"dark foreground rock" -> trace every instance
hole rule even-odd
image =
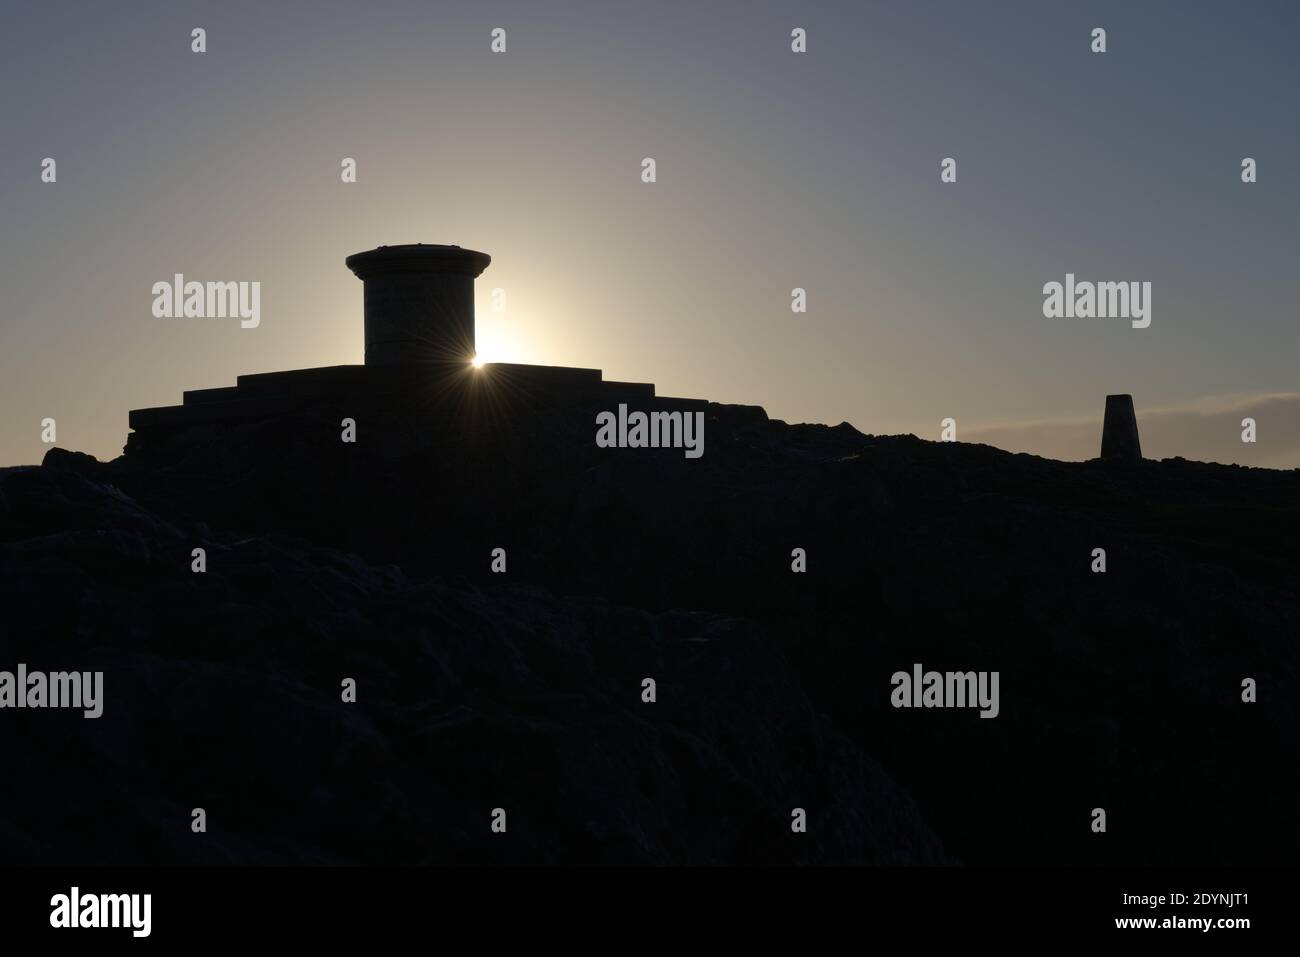
[[[103,670],[104,716],[33,710],[0,712],[0,744],[6,768],[0,787],[0,858],[9,862],[386,863],[775,863],[816,861],[911,864],[945,862],[939,842],[904,792],[809,702],[783,659],[749,622],[726,615],[679,611],[652,614],[594,599],[560,599],[536,587],[410,579],[394,566],[373,566],[350,554],[273,535],[231,540],[197,526],[165,520],[109,486],[58,468],[64,457],[55,454],[49,468],[0,471],[8,512],[0,559],[0,600],[8,611],[0,668]],[[790,833],[791,808],[804,806],[818,823],[806,836]],[[193,544],[206,548],[214,573],[193,574],[188,555]],[[208,812],[208,834],[191,833],[192,808]],[[642,678],[657,680],[658,702],[642,703]],[[490,832],[491,811],[506,809],[507,833]],[[357,682],[357,703],[340,700],[344,677]]]
[[[112,464],[52,451],[43,468],[0,472],[0,597],[10,614],[0,629],[0,667],[103,669],[108,703],[98,722],[63,713],[0,712],[8,773],[0,781],[0,853],[22,860],[760,862],[1159,864],[1292,863],[1300,850],[1295,734],[1300,726],[1300,474],[1184,462],[1062,463],[975,446],[863,435],[849,426],[789,426],[748,407],[709,406],[705,455],[690,461],[678,450],[597,449],[591,409],[536,409],[473,427],[409,416],[362,416],[356,445],[340,444],[336,409],[149,437]],[[1000,672],[1000,713],[891,707],[892,673],[925,669]],[[190,834],[189,811],[207,808],[209,835]],[[508,835],[490,834],[491,808],[507,809]],[[190,572],[191,548],[208,549],[207,574]],[[808,834],[790,833],[793,807],[808,810]],[[339,701],[342,678],[358,680],[357,704]],[[642,678],[657,679],[658,703],[641,703]],[[807,550],[807,573],[791,573],[793,548]],[[490,553],[507,550],[508,572],[492,574]],[[1107,549],[1107,573],[1090,571],[1096,547]],[[1244,678],[1258,682],[1258,702],[1242,703]],[[1107,833],[1090,829],[1095,807],[1107,811]]]

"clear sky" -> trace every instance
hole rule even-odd
[[[611,379],[655,382],[661,393],[763,405],[773,417],[938,438],[942,418],[956,418],[959,438],[1071,459],[1095,456],[1105,394],[1133,393],[1147,454],[1300,467],[1300,326],[1295,289],[1300,260],[1300,4],[1288,2],[926,2],[623,2],[617,0],[44,3],[7,7],[0,32],[0,465],[40,461],[42,418],[57,419],[57,444],[110,458],[121,452],[130,408],[178,404],[183,390],[231,385],[238,374],[363,361],[361,283],[342,265],[345,255],[384,243],[455,243],[489,252],[495,261],[478,282],[479,347],[486,359],[598,367]],[[1151,327],[1136,330],[1124,319],[1045,319],[1042,286],[1069,273],[1082,280],[1151,282]],[[151,286],[178,273],[189,279],[261,282],[261,321],[155,319]],[[1257,418],[1258,443],[1239,441],[1244,415]],[[1241,183],[1242,157],[1258,160],[1258,183]],[[1090,52],[1092,28],[1107,29],[1107,53]],[[940,183],[943,158],[957,159],[957,183]],[[807,313],[791,312],[792,288],[807,289]],[[357,183],[341,182],[342,158],[356,158]],[[790,51],[793,28],[807,29],[807,53]],[[191,52],[192,28],[207,30],[207,53]],[[657,160],[657,183],[641,182],[642,158]],[[492,28],[506,29],[506,53],[490,52]],[[505,313],[490,311],[493,287],[507,290]],[[43,158],[57,160],[57,182],[41,182]]]

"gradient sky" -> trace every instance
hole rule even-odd
[[[343,265],[345,255],[384,243],[455,243],[489,252],[495,261],[478,282],[479,348],[487,359],[598,367],[611,379],[656,382],[660,393],[763,405],[773,417],[938,438],[941,418],[956,418],[959,438],[1071,459],[1095,456],[1105,394],[1133,393],[1147,454],[1300,467],[1300,334],[1294,285],[1300,270],[1299,4],[1287,2],[705,2],[175,2],[42,3],[7,9],[0,35],[0,399],[0,465],[39,462],[41,419],[58,420],[58,445],[112,459],[126,441],[128,409],[180,403],[183,390],[232,385],[237,374],[362,362],[362,286]],[[1122,320],[1045,320],[1041,286],[1070,272],[1082,279],[1152,282],[1152,327],[1138,331]],[[261,327],[241,330],[237,320],[155,320],[150,287],[178,272],[190,279],[262,282]],[[1259,444],[1239,442],[1241,415],[1259,415]],[[1239,182],[1243,156],[1259,161],[1259,183]],[[808,53],[790,53],[790,29],[808,29]],[[1105,26],[1110,51],[1092,55],[1089,32]],[[808,289],[808,314],[790,312],[792,287]],[[507,29],[508,53],[489,52],[490,29]],[[940,183],[939,162],[957,158],[958,183]],[[208,53],[190,52],[190,29],[208,30]],[[358,160],[358,183],[340,182],[342,157]],[[58,160],[58,183],[39,181],[45,156]],[[658,183],[641,183],[640,160],[657,160]],[[491,288],[507,290],[507,312],[490,311]]]

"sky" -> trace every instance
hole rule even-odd
[[[762,405],[775,418],[939,439],[942,419],[954,418],[958,439],[1073,460],[1096,456],[1106,394],[1133,394],[1146,455],[1300,468],[1300,334],[1294,285],[1300,272],[1300,58],[1294,54],[1300,6],[1289,2],[928,2],[520,0],[85,4],[53,1],[5,11],[0,48],[0,466],[40,462],[43,419],[57,422],[57,445],[109,459],[121,454],[129,409],[178,404],[184,390],[232,385],[239,374],[362,362],[362,285],[342,264],[348,254],[388,243],[453,243],[490,253],[494,262],[477,282],[478,345],[484,359],[601,368],[608,379],[656,383],[660,394]],[[179,273],[192,280],[260,282],[260,321],[155,318],[152,286]],[[1125,318],[1045,318],[1043,284],[1077,280],[1151,283],[1151,325],[1139,330]],[[1257,160],[1257,183],[1241,182],[1242,158]],[[1245,416],[1256,418],[1256,443],[1240,441]],[[806,289],[807,312],[791,311],[792,289]],[[1106,53],[1091,52],[1093,28],[1106,29]],[[793,29],[807,30],[807,52],[791,51]],[[341,181],[343,158],[356,159],[356,183]],[[193,28],[206,30],[207,52],[191,51]],[[943,159],[956,159],[956,182],[941,182]],[[643,158],[656,160],[656,182],[642,182]],[[56,182],[41,181],[45,157],[56,160]],[[506,310],[492,312],[492,289],[506,290]],[[506,52],[491,52],[496,27],[506,30]]]

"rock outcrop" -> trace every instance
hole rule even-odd
[[[1294,818],[1300,612],[1300,473],[1168,461],[1063,463],[983,447],[772,421],[758,409],[706,404],[706,454],[692,461],[673,449],[597,449],[593,402],[579,396],[469,423],[441,413],[358,414],[358,443],[340,444],[335,409],[302,405],[257,420],[190,422],[136,438],[114,463],[52,450],[43,467],[0,471],[0,664],[103,669],[107,699],[102,720],[17,711],[4,715],[0,854],[26,861],[776,862],[1114,864],[1285,863],[1300,850]],[[1001,714],[893,709],[890,675],[914,665],[1001,672]],[[508,839],[489,832],[491,808],[508,811]],[[191,807],[208,810],[209,835],[189,832]],[[1091,833],[1089,812],[1106,807],[1109,833]],[[340,681],[357,680],[358,703],[340,702]],[[807,809],[808,833],[791,834],[794,807]],[[191,572],[192,548],[207,549],[207,573]],[[492,549],[506,549],[507,572],[491,573]],[[1242,679],[1258,682],[1258,702],[1242,703]],[[641,701],[643,678],[656,679],[657,702]],[[806,550],[807,572],[791,572],[794,548]],[[1092,572],[1093,549],[1106,549],[1107,571]]]

